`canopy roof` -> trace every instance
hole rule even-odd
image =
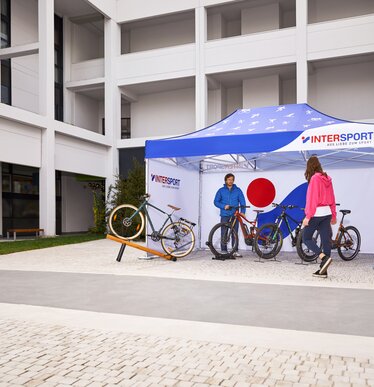
[[[374,163],[374,124],[358,123],[337,119],[319,112],[307,104],[292,104],[288,105],[237,110],[226,118],[204,129],[180,136],[157,140],[146,140],[146,158],[156,158],[171,159],[174,163],[187,165],[197,162],[203,162],[202,169],[214,169],[209,167],[231,163],[257,169],[260,161],[261,169],[265,169],[272,164],[287,164],[291,165],[298,160],[302,160],[304,164],[309,153],[332,157],[332,161],[338,161],[350,159]]]

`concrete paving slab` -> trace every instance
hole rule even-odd
[[[121,314],[240,325],[364,336],[374,337],[374,305],[373,290],[328,288],[318,287],[235,283],[165,278],[66,273],[10,271],[0,271],[0,302],[33,305]]]

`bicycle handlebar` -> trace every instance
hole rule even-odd
[[[151,196],[151,195],[147,193],[145,194],[140,196],[139,199],[141,201],[145,200],[150,198]]]
[[[298,207],[300,206],[292,205],[281,205],[277,203],[272,203],[272,206],[275,207],[279,207],[285,210],[288,209],[300,208]]]
[[[234,206],[236,207],[232,206],[228,206],[230,207],[227,209],[232,209],[232,208],[236,209],[243,208],[251,208],[251,206]]]

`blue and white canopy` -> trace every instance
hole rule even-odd
[[[178,164],[194,161],[214,160],[225,160],[216,156],[223,155],[231,155],[231,162],[253,161],[264,160],[265,156],[271,154],[273,158],[279,152],[296,152],[298,159],[303,154],[304,162],[308,152],[334,155],[343,152],[349,152],[343,156],[344,160],[354,152],[358,158],[362,158],[366,161],[374,162],[373,156],[374,140],[374,124],[369,124],[353,122],[337,119],[319,112],[307,104],[292,104],[288,105],[237,110],[226,118],[204,129],[180,136],[158,140],[147,140],[146,145],[146,158],[167,158],[172,159]],[[290,164],[295,156],[288,155]]]

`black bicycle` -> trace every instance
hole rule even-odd
[[[311,262],[315,260],[318,255],[307,248],[302,239],[302,220],[297,220],[289,215],[288,211],[300,207],[293,205],[281,205],[276,203],[272,203],[273,207],[278,207],[283,209],[276,219],[274,223],[266,223],[260,227],[255,237],[254,246],[256,253],[262,258],[267,259],[274,258],[280,251],[282,247],[284,238],[281,226],[284,222],[291,238],[292,246],[296,248],[298,254],[301,259],[306,262]],[[319,235],[317,231],[313,237],[318,245],[322,244],[321,243]],[[291,223],[296,224],[296,228],[292,231]]]

